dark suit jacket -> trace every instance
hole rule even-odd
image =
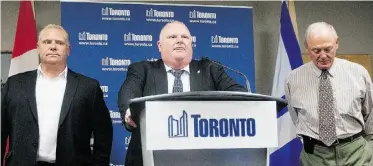
[[[153,62],[144,61],[132,64],[128,67],[127,76],[118,94],[118,104],[123,120],[124,118],[125,112],[129,106],[128,101],[133,98],[168,93],[168,86],[166,70],[162,60],[157,60],[159,61]],[[222,67],[215,64],[208,60],[197,61],[193,60],[189,65],[190,69],[190,91],[240,91],[247,92],[247,89],[236,83],[232,78],[227,75]],[[127,166],[143,166],[140,134],[139,127],[139,119],[134,119],[134,120],[138,126],[136,129],[132,129],[125,125],[128,131],[132,131],[131,140],[127,152],[125,164]]]
[[[95,80],[69,70],[68,70],[66,87],[61,110],[57,135],[56,162],[56,166],[99,165],[105,166],[109,165],[113,133],[111,119],[107,108],[103,99],[103,94],[99,86],[99,82]],[[1,153],[3,158],[7,136],[9,136],[9,151],[5,157],[6,165],[13,166],[33,166],[36,162],[39,143],[39,131],[35,91],[37,75],[37,71],[35,70],[16,75],[9,78],[2,92],[1,142]],[[91,151],[90,144],[90,139],[94,133],[94,142],[93,151]]]

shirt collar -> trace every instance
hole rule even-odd
[[[67,77],[68,70],[67,69],[67,64],[65,68],[57,77],[54,77],[57,78],[62,78],[66,79]],[[37,69],[37,71],[38,77],[42,76],[47,78],[44,72],[43,72],[41,68],[41,64],[40,63]],[[54,78],[50,78],[53,79],[54,79]]]
[[[335,57],[334,60],[334,61],[331,67],[327,70],[330,76],[334,77],[334,76],[336,73],[336,67],[337,69],[339,59]],[[317,67],[313,62],[309,62],[312,63],[311,66],[314,72],[317,77],[320,77],[322,73],[322,70]]]
[[[190,73],[189,63],[187,66],[180,70],[183,70],[187,72],[189,75]],[[171,68],[171,67],[164,63],[166,71],[168,72],[173,70],[175,70]]]

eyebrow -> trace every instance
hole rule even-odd
[[[42,40],[42,42],[49,41],[53,41],[65,43],[65,41],[57,39],[46,39]]]
[[[192,36],[188,34],[170,34],[166,36],[179,36],[177,35],[184,36]]]
[[[310,50],[314,50],[327,49],[331,49],[335,47],[331,46],[327,46],[325,47],[319,47],[313,48]]]

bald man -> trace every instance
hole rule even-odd
[[[182,22],[177,21],[166,24],[160,32],[159,40],[157,44],[162,59],[154,62],[144,61],[132,64],[128,68],[127,76],[118,94],[118,103],[125,127],[128,131],[133,132],[127,153],[125,163],[126,166],[143,166],[142,154],[139,125],[139,119],[132,119],[128,104],[129,100],[138,97],[178,92],[197,91],[238,91],[247,92],[247,89],[237,83],[230,77],[226,73],[223,68],[207,60],[196,61],[192,59],[193,50],[190,31]]]
[[[300,159],[301,165],[306,166],[316,165],[341,166],[368,166],[372,156],[373,116],[372,81],[366,69],[360,65],[349,61],[336,58],[336,51],[339,45],[339,38],[333,26],[324,22],[318,22],[310,25],[306,31],[305,40],[305,46],[311,61],[292,71],[287,78],[285,84],[285,91],[288,104],[289,112],[297,129],[297,133],[303,140],[303,148]]]

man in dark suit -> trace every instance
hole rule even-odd
[[[37,70],[27,72],[15,75],[9,78],[2,92],[1,141],[1,150],[2,156],[4,156],[6,140],[9,136],[9,151],[5,157],[6,165],[13,166],[47,166],[51,165],[60,166],[69,166],[96,165],[105,166],[109,165],[113,133],[111,119],[103,98],[103,94],[97,80],[82,75],[72,71],[67,68],[67,58],[70,48],[67,32],[61,26],[52,24],[45,27],[39,34],[38,49],[41,62]],[[90,141],[92,134],[94,135],[94,141],[93,150],[91,150]]]
[[[132,133],[131,139],[127,153],[125,163],[126,166],[143,166],[140,131],[137,126],[139,119],[132,119],[129,107],[129,100],[138,97],[177,92],[194,91],[240,91],[247,92],[247,89],[238,84],[230,77],[226,74],[223,68],[208,60],[204,60],[198,61],[192,60],[192,46],[191,35],[187,27],[181,22],[176,21],[171,23],[166,24],[161,31],[158,46],[162,59],[154,62],[145,61],[132,64],[129,66],[126,79],[123,84],[118,95],[118,105],[123,118],[126,129]]]

